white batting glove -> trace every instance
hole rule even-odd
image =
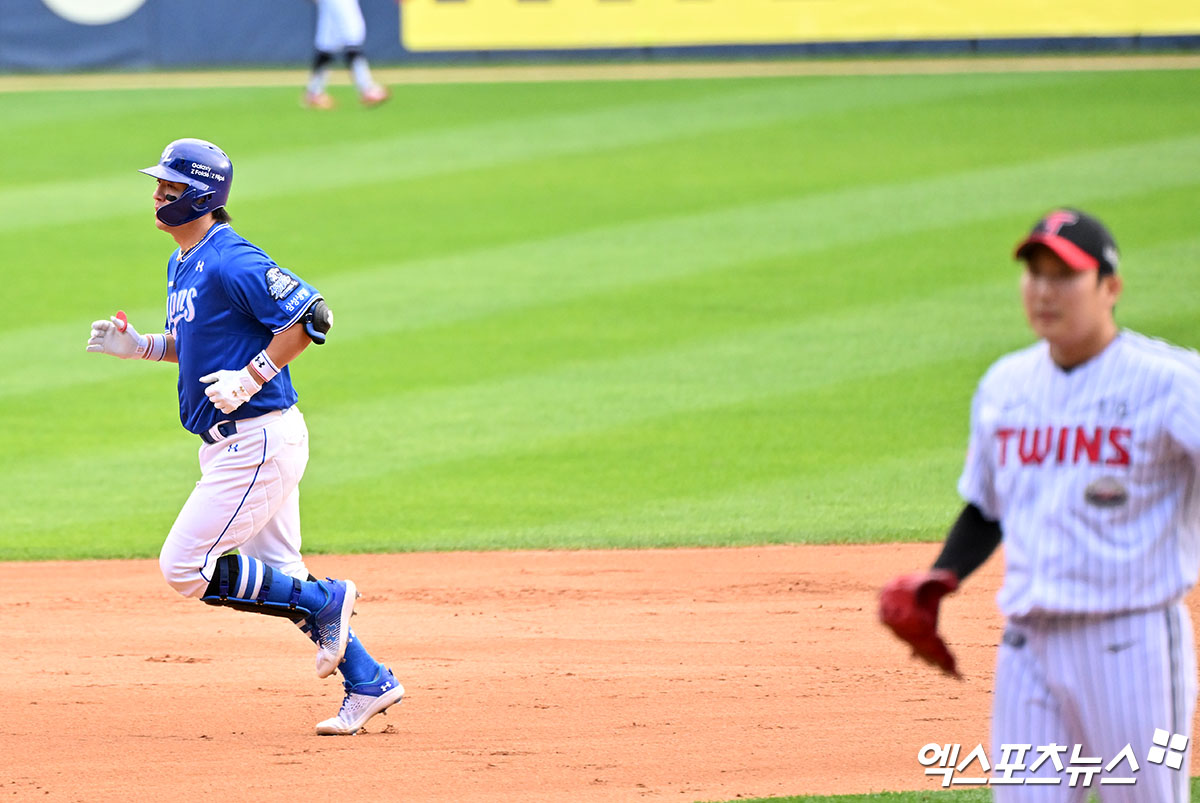
[[[134,327],[127,322],[123,312],[107,320],[99,320],[92,323],[91,334],[85,351],[108,354],[123,359],[143,358],[150,344],[149,338],[138,333]]]
[[[262,385],[253,377],[246,368],[237,371],[229,370],[222,370],[200,377],[201,383],[211,383],[204,391],[214,406],[222,412],[231,414],[261,389]]]

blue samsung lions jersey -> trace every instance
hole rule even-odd
[[[198,435],[222,421],[249,418],[289,407],[298,401],[287,366],[234,413],[222,413],[210,401],[199,378],[222,369],[241,370],[272,341],[273,336],[295,324],[320,296],[313,287],[276,264],[266,253],[236,233],[228,224],[217,224],[184,256],[177,250],[169,259],[166,332],[174,336],[179,366],[178,389],[181,421],[187,430]]]

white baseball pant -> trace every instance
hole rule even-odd
[[[213,577],[213,565],[220,556],[235,549],[295,578],[305,579],[310,575],[300,553],[301,537],[298,487],[309,456],[308,433],[304,417],[296,407],[238,422],[238,432],[214,444],[202,444],[198,452],[202,475],[180,512],[160,551],[160,568],[169,585],[184,596],[200,598]]]
[[[366,35],[365,21],[358,0],[317,0],[317,21],[315,39],[315,49],[329,53],[336,53],[348,47],[361,47],[364,43]]]
[[[1012,785],[991,784],[995,802],[1084,803],[1090,790],[1104,803],[1178,803],[1189,800],[1190,735],[1197,694],[1196,663],[1192,625],[1185,605],[1181,602],[1162,608],[1108,617],[1081,617],[1009,622],[998,653],[993,717],[992,756],[995,763],[1004,759],[1003,745],[1032,745],[1023,762],[1030,768],[1039,758],[1038,747],[1061,745],[1068,747],[1061,763],[1068,766],[1075,745],[1080,745],[1080,757],[1102,758],[1101,768],[1116,759],[1128,745],[1139,768],[1132,773],[1127,762],[1093,777],[1090,788],[1083,786],[1083,775],[1072,788],[1068,771],[1058,771],[1051,760],[1045,760],[1037,772],[1015,771]],[[1175,757],[1183,762],[1180,770],[1148,760],[1156,730],[1189,736],[1189,749]],[[1104,778],[1135,777],[1134,785],[1100,783]],[[1045,785],[1029,784],[1029,777],[1041,778]]]

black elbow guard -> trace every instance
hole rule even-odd
[[[318,345],[325,343],[327,334],[333,325],[333,313],[323,299],[319,298],[309,306],[303,318],[305,328],[307,333],[313,342]]]

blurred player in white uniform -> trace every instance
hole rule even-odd
[[[1019,765],[1010,784],[992,784],[995,800],[1084,802],[1090,790],[1102,800],[1171,803],[1189,800],[1189,748],[1197,691],[1193,629],[1183,600],[1200,573],[1200,355],[1116,326],[1113,312],[1122,288],[1116,243],[1100,221],[1075,209],[1060,209],[1047,214],[1017,247],[1016,257],[1025,263],[1020,292],[1028,322],[1040,341],[997,361],[981,380],[972,403],[970,447],[958,488],[966,504],[931,571],[895,579],[884,591],[880,616],[922,656],[954,673],[954,662],[936,633],[922,632],[918,620],[936,625],[938,602],[1004,542],[1006,570],[997,604],[1008,621],[998,653],[992,729],[992,761]],[[1111,775],[1135,778],[1135,784],[1076,784],[1050,759],[1034,770],[1040,746],[1065,745],[1064,766],[1078,744],[1081,757],[1099,758],[1103,768],[1127,750],[1139,769],[1126,760]],[[1030,746],[1023,757],[1015,745]]]
[[[304,104],[310,108],[331,109],[336,105],[334,99],[326,90],[329,70],[339,55],[345,60],[362,103],[369,107],[379,105],[388,99],[390,94],[386,88],[375,82],[363,49],[366,36],[365,22],[358,0],[314,0],[317,7],[316,33],[314,43],[315,51],[311,75],[304,98]]]

